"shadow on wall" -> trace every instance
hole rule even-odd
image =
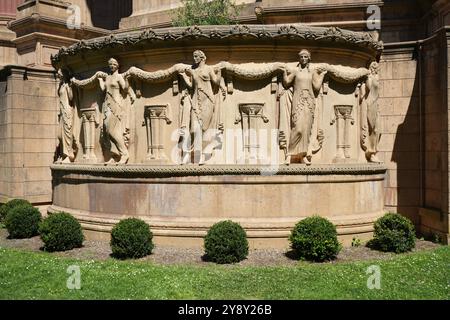
[[[390,170],[389,185],[391,191],[395,188],[394,192],[389,192],[391,199],[385,199],[389,202],[389,206],[397,207],[397,212],[409,218],[417,227],[420,222],[419,217],[419,209],[423,204],[423,194],[421,194],[421,161],[424,166],[421,152],[424,153],[424,145],[420,133],[421,129],[419,103],[419,69],[417,66],[415,75],[415,79],[404,79],[400,80],[403,98],[395,98],[399,103],[393,103],[393,111],[394,115],[391,123],[387,122],[387,126],[393,126],[396,120],[403,117],[405,119],[398,126],[395,132],[395,140],[391,159],[386,159],[386,161],[393,161],[396,165],[396,170]],[[405,114],[402,110],[404,101],[408,101],[410,98]]]
[[[132,0],[87,0],[87,4],[90,10],[91,14],[92,24],[96,27],[112,30],[118,29],[120,21],[122,18],[130,16],[132,13]]]

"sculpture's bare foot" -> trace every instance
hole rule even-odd
[[[108,165],[109,164],[116,164],[117,162],[113,159],[115,158],[111,158],[108,162],[104,163]]]
[[[118,163],[121,164],[126,164],[128,162],[129,158],[129,156],[127,155],[123,155]]]
[[[61,162],[60,160],[60,163],[67,164],[67,163],[71,163],[70,158],[69,157],[65,157]]]
[[[181,163],[179,164],[183,165],[190,164],[190,154],[186,154],[186,156],[185,154],[181,160]]]
[[[372,154],[369,161],[375,163],[381,163],[380,159],[374,154]]]
[[[304,161],[301,161],[307,165],[311,165],[311,156],[306,156],[301,159]]]
[[[290,155],[286,155],[285,157],[284,164],[286,165],[290,165],[291,161],[291,157]]]

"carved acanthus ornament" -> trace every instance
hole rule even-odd
[[[285,38],[295,40],[303,40],[321,42],[330,42],[330,41],[350,44],[370,49],[379,52],[383,49],[383,43],[379,41],[370,33],[355,32],[333,27],[329,28],[321,27],[311,27],[300,24],[293,25],[272,26],[264,25],[249,25],[225,26],[206,26],[182,28],[159,29],[130,32],[89,40],[82,40],[68,48],[62,47],[56,56],[52,56],[52,63],[56,68],[62,61],[63,57],[73,56],[81,52],[101,50],[115,46],[127,46],[144,45],[148,43],[173,41],[173,42],[196,39],[223,39],[241,41],[245,41],[249,38],[265,40],[274,40],[280,38]]]

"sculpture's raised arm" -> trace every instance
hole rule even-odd
[[[184,64],[176,64],[169,68],[164,70],[160,70],[152,72],[145,71],[136,67],[132,67],[122,75],[126,78],[130,77],[147,82],[161,82],[166,81],[172,79],[174,75],[184,72],[184,71],[191,66]]]
[[[334,80],[338,82],[345,83],[353,83],[357,82],[361,79],[366,77],[370,73],[368,69],[364,68],[356,68],[339,65],[334,65],[323,63],[317,64],[311,64],[311,67],[315,70],[326,71],[328,75]]]
[[[283,63],[257,63],[237,64],[233,64],[226,62],[222,62],[215,66],[224,70],[229,74],[231,74],[238,78],[249,80],[259,80],[271,77],[276,73],[278,73],[282,71],[285,64]]]
[[[79,80],[75,78],[71,78],[71,84],[77,87],[82,88],[87,88],[92,87],[96,84],[98,79],[106,79],[107,74],[105,73],[106,72],[98,71],[91,77],[87,79],[81,80]]]

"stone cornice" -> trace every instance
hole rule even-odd
[[[264,13],[270,14],[274,14],[290,12],[295,13],[299,12],[312,11],[320,11],[317,13],[321,13],[325,10],[335,10],[346,11],[350,9],[355,9],[366,8],[371,5],[376,5],[380,7],[384,5],[384,1],[380,0],[369,0],[363,3],[327,4],[294,5],[290,6],[285,5],[283,6],[264,6],[264,4],[260,6],[264,11]]]
[[[349,164],[317,165],[285,165],[275,166],[253,165],[207,165],[203,166],[193,165],[136,165],[132,164],[128,165],[78,164],[72,164],[68,165],[60,164],[54,164],[50,166],[54,174],[84,174],[108,176],[141,177],[162,177],[195,176],[240,175],[244,174],[247,175],[351,175],[384,174],[387,168],[382,164]]]
[[[52,57],[52,62],[55,67],[58,66],[62,58],[76,55],[79,53],[89,51],[100,51],[104,49],[115,47],[126,47],[128,48],[146,43],[163,42],[172,42],[174,43],[185,40],[225,40],[248,41],[249,39],[272,40],[285,39],[295,41],[301,40],[310,41],[314,41],[320,43],[336,43],[345,44],[368,49],[380,53],[383,48],[383,43],[376,40],[372,34],[364,32],[355,32],[333,27],[313,27],[301,24],[293,25],[244,25],[222,26],[197,26],[159,29],[159,30],[148,29],[141,31],[112,34],[108,36],[87,40],[82,40],[68,48],[62,48],[57,55]]]
[[[3,66],[0,66],[0,79],[3,79],[10,75],[14,73],[19,73],[24,80],[29,76],[45,77],[52,76],[56,78],[55,73],[56,75],[56,71],[45,68],[29,67],[21,65],[7,65]]]
[[[72,38],[59,36],[45,33],[38,32],[34,32],[18,38],[17,38],[11,41],[16,44],[18,44],[25,43],[31,41],[35,41],[44,39],[51,40],[63,43],[71,44],[77,42],[77,40]]]
[[[55,27],[67,29],[67,21],[62,19],[46,16],[37,13],[33,13],[32,15],[19,19],[12,21],[8,22],[8,28],[14,31],[21,29],[23,27],[27,27],[31,24],[44,24],[49,25]],[[112,32],[101,28],[91,27],[81,24],[80,29],[72,29],[75,31],[89,32],[98,35],[106,35]],[[67,31],[72,31],[71,29]]]
[[[39,0],[39,3],[47,4],[65,9],[69,7],[71,4],[71,3],[67,1],[55,0]],[[31,0],[33,1],[29,1],[25,2],[19,6],[18,7],[17,9],[19,10],[23,10],[29,7],[35,6],[37,3],[37,1],[35,0]]]

